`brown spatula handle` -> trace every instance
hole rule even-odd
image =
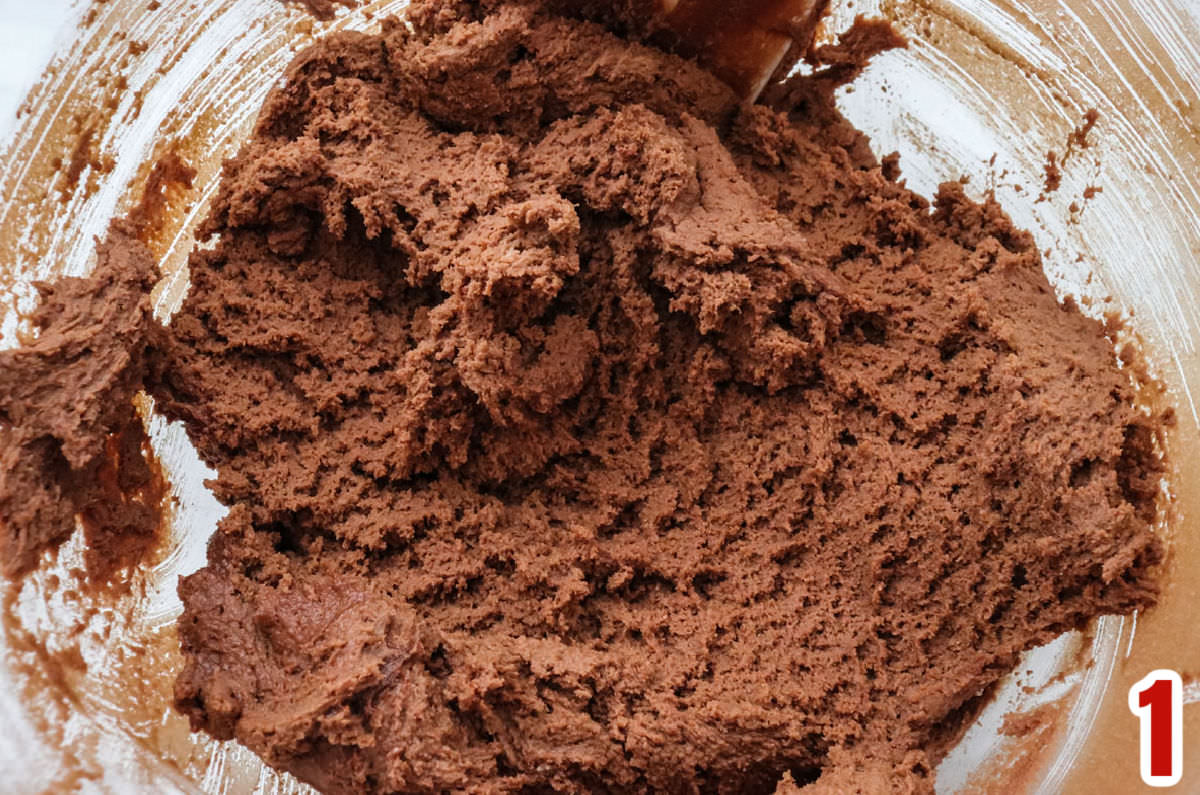
[[[679,38],[682,49],[704,61],[718,75],[749,101],[753,101],[789,52],[802,54],[811,46],[821,20],[828,8],[829,0],[657,0],[669,26]]]

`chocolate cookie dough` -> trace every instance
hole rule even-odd
[[[975,203],[951,182],[930,202],[903,187],[894,158],[881,164],[832,104],[832,88],[857,70],[860,44],[887,37],[867,25],[824,54],[829,65],[774,92],[775,107],[747,106],[697,64],[648,46],[630,26],[564,17],[555,3],[421,0],[379,34],[336,33],[301,54],[265,104],[251,140],[226,169],[191,263],[191,293],[149,356],[145,386],[219,474],[210,486],[230,511],[211,542],[208,566],[182,581],[180,706],[197,729],[238,741],[326,792],[932,792],[932,771],[989,690],[1025,650],[1098,615],[1148,606],[1161,547],[1151,530],[1162,467],[1153,449],[1158,420],[1140,413],[1102,326],[1055,299],[1032,240],[991,200]],[[5,411],[24,438],[67,443],[55,413],[35,420]],[[4,353],[3,365],[35,390],[60,377]],[[8,534],[24,533],[21,515],[4,515]],[[76,313],[101,299],[81,293]]]
[[[298,6],[316,18],[325,21],[333,19],[336,13],[336,5],[352,8],[358,5],[359,0],[281,0],[285,3]]]
[[[100,247],[94,272],[87,278],[66,278],[53,285],[37,284],[42,302],[30,320],[37,335],[23,348],[0,352],[0,566],[7,577],[31,570],[43,549],[67,538],[76,527],[76,515],[82,515],[93,547],[88,562],[90,570],[108,572],[139,539],[152,538],[158,525],[161,490],[156,487],[157,467],[143,458],[144,430],[131,400],[142,385],[147,347],[164,332],[152,317],[149,291],[156,279],[155,262],[130,223],[118,222]]]

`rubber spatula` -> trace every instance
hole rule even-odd
[[[679,38],[679,49],[698,58],[750,103],[756,99],[785,57],[797,46],[802,56],[811,47],[821,20],[829,7],[829,0],[656,0],[668,26]]]

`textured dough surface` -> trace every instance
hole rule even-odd
[[[181,582],[184,670],[175,695],[195,727],[241,743],[327,792],[796,792],[932,792],[932,770],[988,688],[1029,648],[1096,616],[1149,605],[1160,547],[1151,531],[1161,467],[1153,453],[1154,422],[1132,408],[1132,392],[1100,325],[1057,301],[1032,240],[992,202],[974,203],[950,183],[931,201],[911,193],[832,107],[831,87],[856,68],[855,45],[881,33],[866,26],[824,55],[828,68],[780,93],[779,109],[740,106],[728,88],[694,64],[537,4],[421,0],[379,35],[335,34],[301,54],[265,105],[252,140],[227,167],[203,235],[215,244],[191,255],[191,293],[153,354],[148,388],[219,474],[211,486],[230,511],[210,545],[208,566]]]
[[[100,576],[129,563],[132,550],[153,540],[159,521],[161,494],[152,493],[158,465],[142,457],[145,435],[132,401],[143,382],[147,350],[163,333],[153,318],[149,293],[155,279],[155,261],[131,224],[118,220],[98,249],[95,270],[86,278],[65,278],[54,284],[39,283],[40,305],[30,319],[37,336],[23,347],[0,352],[0,568],[6,576],[20,575],[35,567],[43,550],[66,539],[76,528],[76,515],[82,515],[90,548],[86,557],[89,571]]]

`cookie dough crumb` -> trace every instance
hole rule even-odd
[[[335,17],[337,6],[353,9],[358,7],[360,0],[279,0],[287,4],[298,6],[317,19],[327,21]]]

